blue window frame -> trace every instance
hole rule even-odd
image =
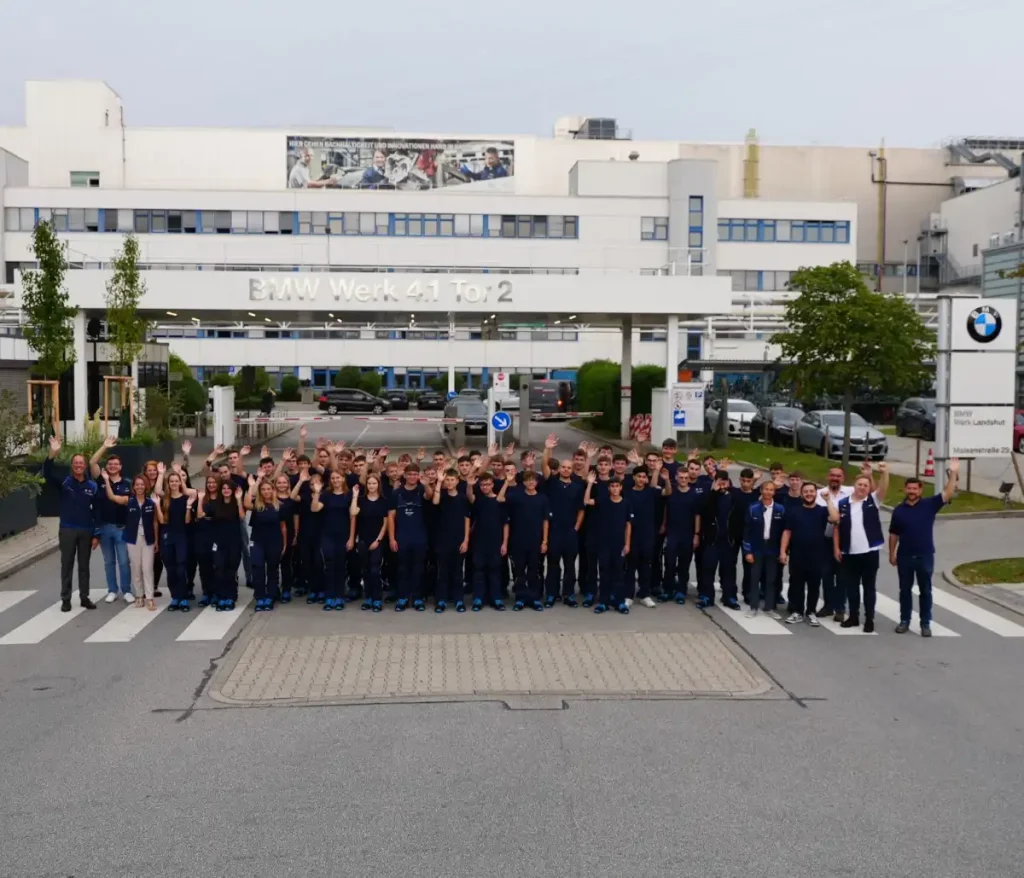
[[[743,219],[722,219],[718,221],[718,240],[733,242],[756,242],[837,243],[846,244],[850,242],[850,221]]]

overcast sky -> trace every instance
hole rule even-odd
[[[550,133],[556,117],[567,114],[614,117],[638,139],[739,140],[754,126],[765,143],[875,144],[883,136],[889,145],[928,145],[954,134],[1024,136],[1020,74],[1024,3],[1019,0],[628,0],[512,0],[508,2],[436,3],[408,0],[360,4],[285,3],[280,0],[128,0],[20,2],[0,0],[0,125],[23,122],[23,81],[34,78],[92,78],[105,80],[123,97],[128,125],[289,127],[297,133],[316,125],[375,125],[428,133]]]

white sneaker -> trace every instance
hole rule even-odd
[[[773,610],[766,611],[766,615],[770,618],[781,621],[783,617],[779,613]]]
[[[125,603],[130,604],[134,603],[135,599],[132,593],[126,592],[123,596]]]
[[[117,599],[117,594],[113,592],[108,592],[105,598],[105,602],[109,604],[115,602]]]
[[[805,617],[805,620],[809,626],[814,627],[820,627],[820,622],[813,613],[809,614]]]
[[[631,608],[633,604],[633,599],[629,598],[626,598],[624,602],[627,607],[627,608]]]
[[[800,614],[795,612],[785,619],[787,624],[796,624],[802,622],[805,618]]]
[[[745,614],[745,618],[752,619],[758,617],[758,608],[752,607],[747,610]]]
[[[655,601],[649,596],[644,598],[641,602],[644,607],[651,608],[655,608],[657,605]]]

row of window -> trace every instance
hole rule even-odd
[[[144,234],[226,234],[337,235],[404,237],[467,237],[490,238],[578,239],[578,216],[560,215],[501,215],[300,211],[147,210],[85,208],[5,208],[4,219],[5,231],[31,231],[39,220],[51,220],[57,232],[112,232]]]
[[[850,242],[850,223],[846,221],[782,220],[747,219],[719,219],[718,224],[718,241],[826,243],[846,244]]]
[[[669,221],[669,217],[641,217],[641,240],[659,240],[664,241],[668,240]]]
[[[907,277],[916,277],[918,273],[918,265],[909,263],[905,266],[901,261],[897,263],[886,263],[883,267],[883,275],[889,277],[903,277],[905,268]],[[938,264],[933,262],[924,262],[920,267],[922,277],[939,277]],[[878,263],[857,263],[858,270],[863,274],[870,277],[878,277]]]
[[[364,336],[359,328],[337,328],[280,330],[270,329],[261,330],[200,328],[188,326],[176,327],[156,327],[150,334],[154,338],[237,339],[259,339],[380,340],[433,340],[448,341],[448,331],[444,329],[377,329],[371,339]],[[576,330],[562,329],[522,330],[500,329],[487,335],[487,340],[516,341],[575,341],[579,338]],[[456,329],[455,341],[484,340],[485,334],[483,330]]]
[[[791,276],[791,271],[765,271],[741,270],[727,271],[723,270],[718,272],[718,276],[732,277],[732,291],[785,291]]]

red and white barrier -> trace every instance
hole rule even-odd
[[[561,419],[568,418],[572,419],[579,418],[588,418],[601,416],[604,412],[565,412],[549,413],[531,412],[531,419],[536,420],[542,420]]]

